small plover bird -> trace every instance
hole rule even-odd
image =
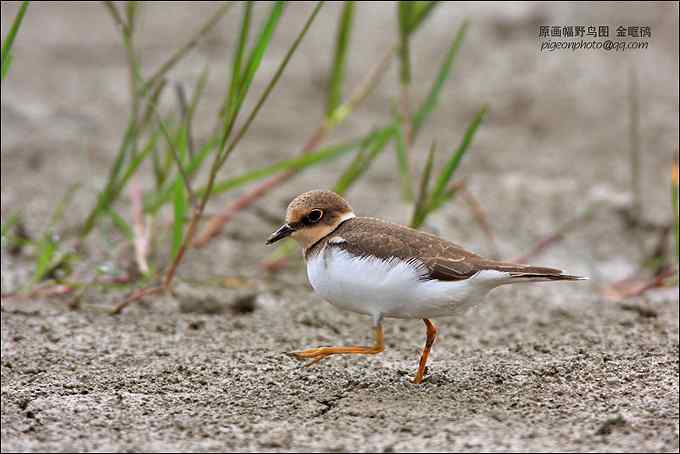
[[[268,238],[268,245],[291,235],[302,247],[307,266],[308,279],[316,293],[338,308],[372,316],[375,345],[368,346],[320,347],[289,353],[299,360],[310,360],[307,365],[312,365],[329,356],[339,354],[377,354],[384,350],[383,318],[422,319],[426,326],[427,340],[419,362],[418,370],[413,382],[419,384],[423,381],[428,357],[438,331],[430,318],[454,315],[481,302],[488,292],[500,285],[525,282],[582,280],[586,278],[564,274],[559,269],[531,266],[485,259],[437,236],[371,217],[357,217],[348,203],[338,194],[328,191],[315,190],[298,195],[288,206],[285,223]]]

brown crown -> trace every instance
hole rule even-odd
[[[313,190],[301,194],[291,201],[287,208],[286,219],[287,222],[296,222],[303,216],[313,209],[318,209],[322,210],[327,218],[329,218],[347,213],[352,212],[352,209],[348,202],[339,195],[331,191]]]

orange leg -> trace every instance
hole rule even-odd
[[[379,323],[374,329],[374,346],[358,346],[336,347],[322,347],[309,349],[302,351],[289,353],[290,356],[302,361],[309,359],[310,361],[304,366],[310,366],[329,356],[339,354],[376,354],[384,351],[384,335],[382,325]]]
[[[417,373],[415,378],[413,381],[414,384],[421,384],[423,380],[424,375],[426,366],[430,352],[432,346],[434,342],[437,335],[437,329],[431,321],[427,319],[423,319],[427,329],[427,336],[426,343],[421,356]]]

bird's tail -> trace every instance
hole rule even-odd
[[[483,270],[490,270],[502,272],[502,277],[493,280],[497,282],[496,285],[501,285],[513,283],[524,282],[559,281],[567,281],[586,280],[589,278],[574,275],[566,274],[560,269],[527,265],[509,262],[505,262],[489,260],[482,260],[477,266]]]
[[[510,272],[510,282],[516,282],[520,281],[525,282],[556,281],[566,281],[587,280],[588,278],[574,275],[564,274],[560,271],[556,273],[524,272]]]
[[[505,262],[487,261],[484,268],[500,271],[505,273],[504,284],[522,282],[560,281],[565,281],[586,280],[589,278],[566,274],[561,269],[534,266]]]

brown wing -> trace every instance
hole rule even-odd
[[[558,269],[534,267],[485,259],[455,244],[431,234],[373,218],[357,217],[344,222],[331,234],[320,243],[336,240],[333,244],[356,256],[372,256],[384,259],[395,257],[405,260],[418,260],[424,264],[428,272],[423,278],[451,281],[468,279],[479,271],[489,269],[508,272],[539,273],[550,275],[558,275],[562,272]]]
[[[356,256],[372,256],[384,259],[395,257],[405,260],[417,260],[423,263],[428,270],[427,279],[452,280],[460,280],[469,278],[480,270],[475,264],[475,260],[481,258],[457,245],[430,234],[380,220],[372,218],[357,217],[349,220],[344,223],[329,236],[329,240],[333,238],[344,239],[336,245]]]

